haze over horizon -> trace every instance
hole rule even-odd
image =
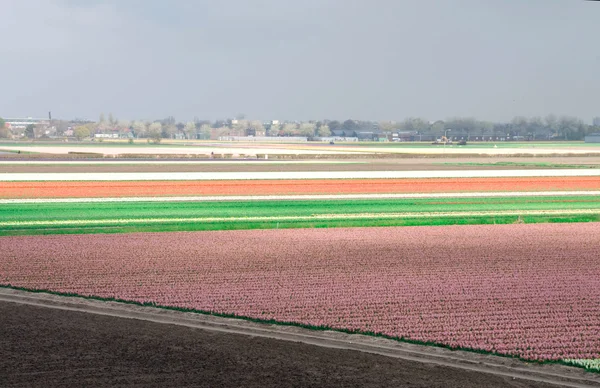
[[[97,119],[101,111],[121,119],[154,119],[173,116],[179,121],[228,118],[240,113],[255,119],[305,120],[318,119],[402,120],[407,117],[422,117],[433,120],[459,116],[506,122],[517,116],[572,115],[587,121],[599,115],[600,57],[597,41],[600,36],[600,2],[558,0],[500,1],[457,0],[414,1],[388,0],[223,0],[219,1],[101,0],[6,0],[0,3],[0,33],[2,88],[0,95],[0,116],[46,117],[49,110],[56,117]]]

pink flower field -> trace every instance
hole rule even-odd
[[[329,229],[302,229],[100,235],[26,236],[0,238],[0,284],[160,304],[258,318],[380,333],[390,336],[512,355],[533,360],[590,359],[600,358],[600,223],[578,224],[557,224]]]

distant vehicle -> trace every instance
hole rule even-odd
[[[330,141],[329,143],[330,145],[334,145],[335,144],[334,141]]]
[[[442,137],[437,139],[432,143],[433,145],[446,144],[452,144],[452,140],[446,137],[447,136],[442,136]]]
[[[461,145],[467,145],[467,144],[466,140],[461,140],[456,144]]]

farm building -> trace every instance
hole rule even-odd
[[[586,136],[585,137],[585,143],[600,143],[600,133],[593,133]]]

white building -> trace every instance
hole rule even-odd
[[[27,118],[6,118],[5,120],[7,128],[12,129],[25,129],[29,125],[49,125],[49,120],[45,119],[33,118],[29,117]]]

